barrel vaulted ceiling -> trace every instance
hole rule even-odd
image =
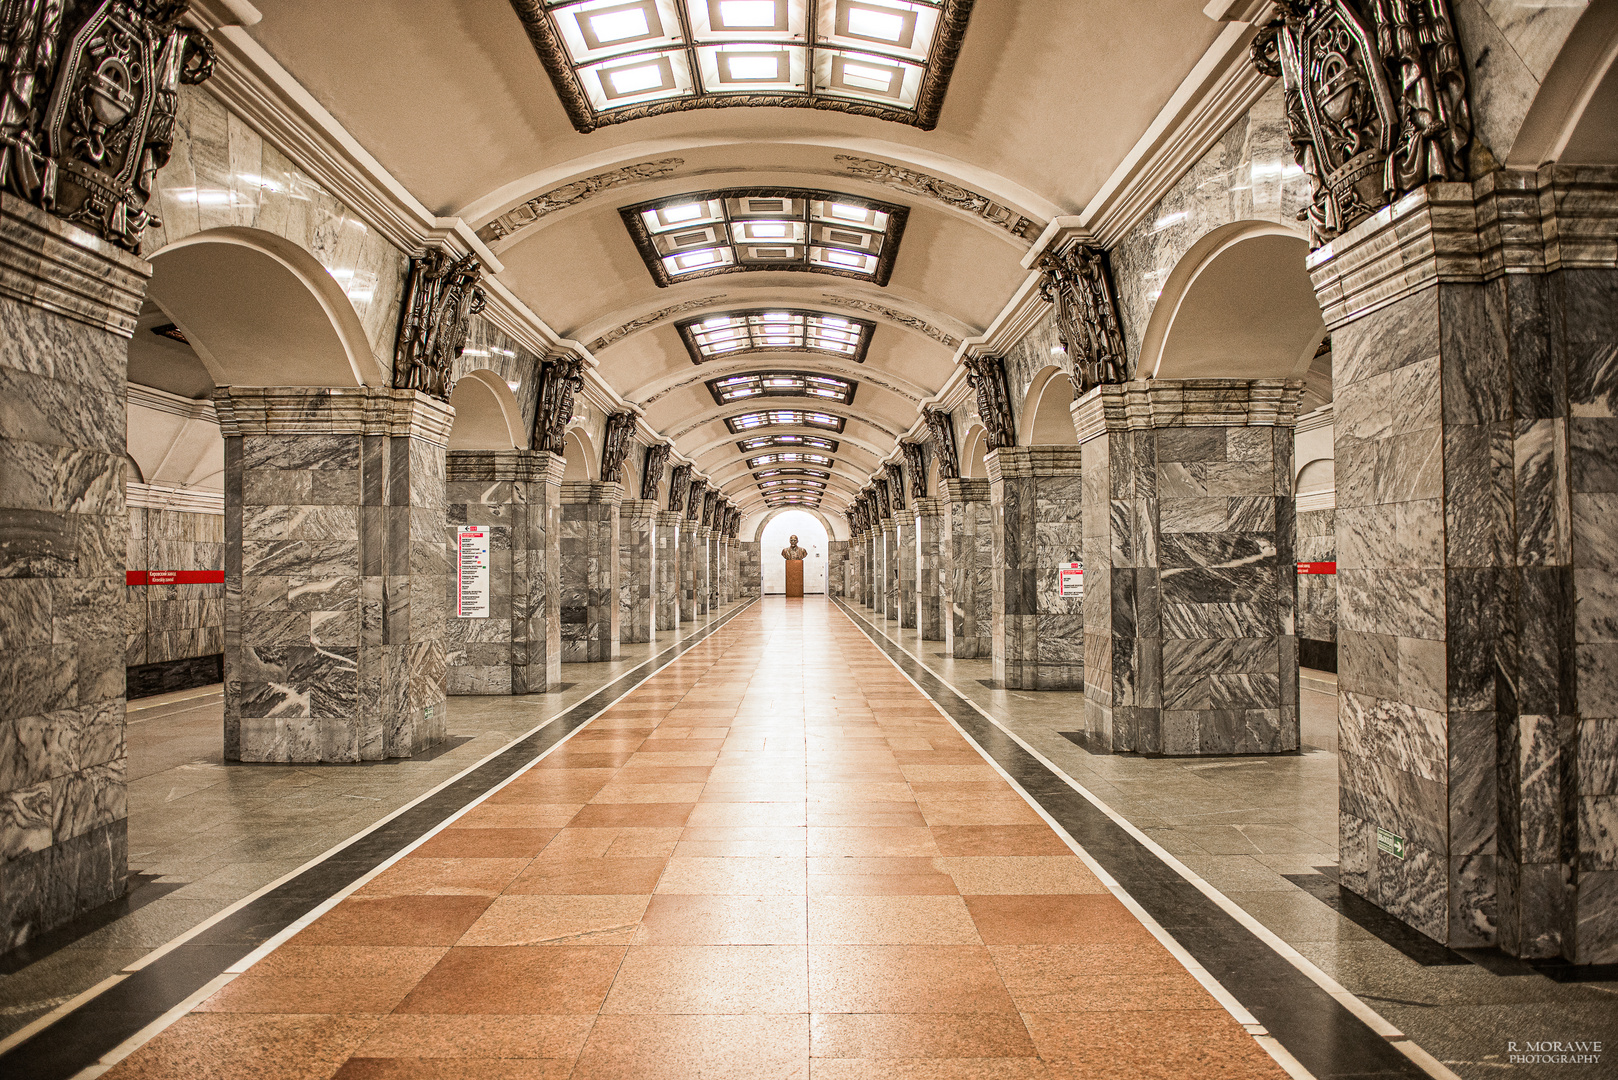
[[[967,6],[971,14],[933,126],[833,107],[703,107],[606,123],[586,133],[566,106],[526,24],[553,6],[547,0],[399,0],[258,0],[264,18],[248,32],[420,201],[441,216],[465,218],[504,263],[501,281],[556,331],[591,348],[599,374],[744,509],[762,508],[766,499],[739,443],[757,433],[828,434],[815,427],[770,427],[734,434],[726,420],[764,408],[830,412],[845,420],[822,505],[829,512],[843,508],[950,378],[960,341],[982,334],[1029,276],[1021,261],[1051,218],[1079,213],[1117,168],[1222,29],[1196,0],[872,0],[872,5],[933,15]],[[672,207],[729,188],[894,205],[902,210],[902,229],[884,274],[831,274],[771,265],[770,231],[750,240],[733,221],[728,227],[759,256],[735,272],[655,275],[648,264],[651,237],[634,238],[621,210],[650,202]],[[696,364],[678,325],[726,313],[804,312],[875,324],[863,359],[804,349],[743,348]],[[858,383],[852,403],[775,395],[717,405],[709,381],[738,373],[819,373]],[[659,0],[647,10],[680,16],[687,37],[719,0]],[[807,213],[799,230],[781,241],[812,242],[837,222]],[[877,85],[852,51],[851,84]],[[793,19],[816,4],[783,0]],[[702,45],[666,42],[695,58]],[[800,265],[814,262],[807,249],[790,254]]]

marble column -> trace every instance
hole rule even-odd
[[[845,597],[847,592],[849,541],[828,540],[827,561],[827,597]]]
[[[713,565],[714,542],[711,527],[698,524],[695,528],[696,539],[694,588],[695,590],[694,609],[697,616],[708,616],[712,611]]]
[[[1060,596],[1059,563],[1082,561],[1082,453],[1078,446],[1040,445],[1002,448],[986,455],[992,517],[992,599],[991,652],[994,680],[1007,689],[1082,690],[1084,683],[1083,596]]]
[[[1072,411],[1084,454],[1087,667],[1086,730],[1093,748],[1173,755],[1279,753],[1299,748],[1292,432],[1301,383],[1276,380],[1143,380],[1098,388],[1074,403]]]
[[[0,953],[123,894],[127,875],[124,591],[129,528],[122,490],[129,343],[151,269],[144,261],[7,195],[0,202],[0,688]]]
[[[923,640],[943,641],[945,637],[944,624],[946,587],[944,583],[947,547],[942,541],[943,529],[947,521],[946,501],[936,498],[916,499],[915,513],[916,582],[915,591],[916,625]]]
[[[885,619],[897,620],[899,604],[899,570],[898,559],[899,529],[895,519],[891,516],[880,519],[880,580],[878,609]]]
[[[1473,184],[1432,184],[1336,238],[1309,258],[1315,288],[1333,336],[1339,629],[1340,847],[1343,884],[1430,936],[1452,945],[1498,945],[1510,954],[1599,963],[1618,962],[1618,640],[1618,366],[1617,169],[1547,167],[1493,173]]]
[[[444,738],[447,679],[445,645],[449,555],[446,540],[446,446],[453,413],[447,404],[414,391],[381,388],[221,387],[214,396],[225,445],[226,615],[224,754],[226,760],[270,762],[349,762],[411,756]]]
[[[698,614],[699,542],[697,522],[682,516],[679,535],[680,563],[680,622],[694,622]]]
[[[656,631],[676,631],[681,620],[680,611],[680,549],[683,515],[676,512],[659,511],[655,518],[654,609]]]
[[[986,478],[941,480],[947,504],[946,521],[939,538],[947,547],[945,640],[947,654],[958,659],[983,658],[992,656],[993,585],[991,575],[993,542],[989,482]]]
[[[898,619],[901,628],[915,628],[917,615],[917,558],[916,525],[913,512],[907,509],[895,510],[895,564],[897,583],[897,608],[889,617]]]
[[[729,540],[721,533],[715,537],[716,549],[716,592],[718,605],[722,607],[730,602],[728,570],[730,553]]]
[[[707,563],[709,571],[708,592],[708,611],[711,615],[719,610],[720,567],[719,562],[721,539],[717,531],[711,529],[707,544]]]
[[[849,567],[847,600],[851,603],[864,604],[863,581],[863,562],[865,543],[865,535],[861,532],[853,532],[849,542],[848,559]]]
[[[620,616],[619,642],[642,643],[652,641],[654,632],[654,557],[657,504],[655,500],[626,499],[619,505],[619,574]]]
[[[742,593],[745,598],[758,598],[762,596],[762,574],[761,543],[757,541],[749,541],[741,543],[742,558],[741,569]]]
[[[446,465],[449,562],[446,615],[447,692],[451,695],[492,695],[546,693],[560,680],[559,565],[558,532],[561,475],[565,464],[560,456],[538,451],[448,451]],[[490,533],[490,615],[486,618],[458,618],[455,566],[458,525],[482,526]]]
[[[620,569],[620,508],[623,484],[588,481],[563,481],[561,492],[560,527],[561,591],[560,620],[563,663],[601,662],[618,659],[621,624]]]

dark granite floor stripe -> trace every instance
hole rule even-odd
[[[318,906],[423,837],[428,832],[577,731],[614,702],[750,608],[756,600],[744,604],[597,690],[533,733],[513,743],[457,779],[291,879],[251,901],[0,1055],[0,1076],[48,1080],[68,1080],[181,1003],[253,951]]]
[[[1118,884],[1319,1080],[1377,1078],[1424,1078],[1429,1074],[1162,860],[990,720],[953,687],[840,599],[841,610],[1111,875]]]

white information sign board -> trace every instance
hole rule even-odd
[[[457,616],[463,618],[489,618],[489,579],[490,543],[487,529],[473,526],[458,526],[457,531],[458,546],[457,577]]]
[[[1082,598],[1084,594],[1084,582],[1082,564],[1078,563],[1059,564],[1059,596],[1064,597],[1071,597]]]

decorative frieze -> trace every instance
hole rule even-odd
[[[507,239],[537,223],[545,217],[574,207],[621,186],[663,178],[673,173],[686,163],[683,158],[667,157],[660,159],[624,166],[591,175],[551,189],[526,200],[490,221],[477,231],[479,238],[490,244]]]
[[[978,193],[927,173],[877,160],[838,154],[835,159],[848,173],[866,181],[894,188],[910,195],[931,199],[973,216],[1020,239],[1029,240],[1038,233],[1040,227],[1038,223]]]
[[[1282,78],[1287,94],[1287,118],[1297,163],[1314,182],[1314,199],[1306,214],[1319,241],[1328,241],[1402,196],[1432,182],[1465,180],[1472,127],[1465,66],[1446,0],[1424,0],[1420,3],[1352,0],[1282,0],[1279,17],[1260,30],[1251,47],[1254,64],[1263,75]]]
[[[479,285],[483,268],[475,253],[458,258],[438,248],[411,259],[394,359],[394,383],[397,388],[418,390],[446,402],[453,389],[450,378],[451,368],[465,350],[472,317],[483,312],[488,298]]]

